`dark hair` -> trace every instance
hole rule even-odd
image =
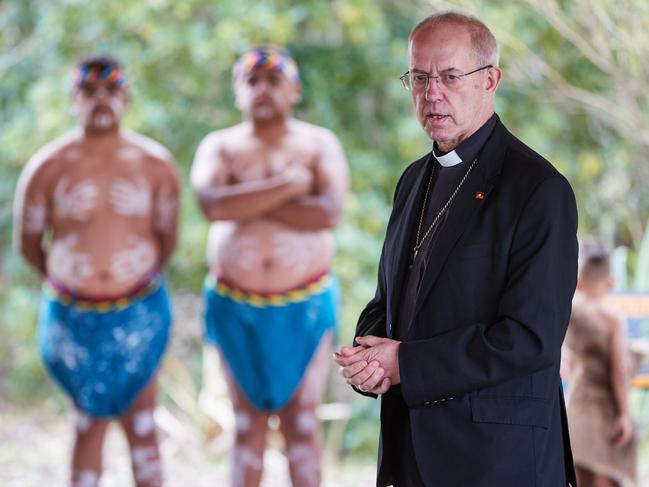
[[[120,62],[114,57],[109,55],[102,55],[91,55],[82,59],[78,64],[78,67],[87,68],[97,67],[104,68],[108,67],[113,68],[117,67],[119,68],[123,68]]]
[[[610,276],[611,269],[610,266],[610,254],[604,246],[595,240],[589,240],[582,243],[580,247],[579,264],[579,279],[590,282],[606,279]]]

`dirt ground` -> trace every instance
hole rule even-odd
[[[0,428],[0,487],[63,487],[67,485],[72,427],[67,418],[50,416],[45,417],[16,411],[9,411],[5,410],[1,413]],[[211,449],[196,443],[179,445],[175,439],[167,438],[162,440],[161,447],[164,465],[165,487],[228,487],[227,454],[215,455]],[[131,478],[127,444],[120,430],[115,424],[109,430],[104,450],[105,464],[101,487],[125,487],[133,485]],[[369,462],[354,465],[336,463],[326,460],[323,473],[323,487],[360,487],[373,485],[375,466]],[[271,448],[265,453],[265,467],[262,487],[290,487],[286,459],[278,450]]]

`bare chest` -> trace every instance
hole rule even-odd
[[[312,167],[317,156],[314,149],[305,144],[296,142],[291,142],[271,146],[259,144],[238,145],[227,151],[226,158],[229,170],[230,182],[234,183],[265,179],[279,174],[290,166],[296,164]]]
[[[48,195],[51,210],[55,220],[70,220],[78,222],[86,222],[99,216],[132,217],[148,217],[152,211],[155,182],[144,160],[124,160],[114,156],[90,156],[85,160],[81,157],[77,160],[63,161],[58,172],[52,176],[49,186]]]

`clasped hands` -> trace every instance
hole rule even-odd
[[[340,367],[340,371],[346,382],[362,391],[379,395],[388,391],[391,386],[400,383],[399,354],[400,341],[369,335],[355,338],[359,346],[353,347],[342,346],[339,352],[334,352],[334,359]]]

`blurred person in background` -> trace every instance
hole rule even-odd
[[[102,472],[102,445],[110,418],[118,419],[126,434],[130,448],[133,472],[137,487],[157,487],[163,482],[154,419],[156,396],[156,375],[168,341],[171,319],[169,300],[160,273],[168,261],[176,244],[179,186],[174,163],[168,151],[155,141],[119,126],[129,98],[125,74],[120,62],[109,56],[91,56],[77,65],[72,101],[82,127],[45,145],[28,162],[19,179],[14,204],[14,238],[20,252],[43,279],[43,295],[39,323],[38,338],[41,355],[48,372],[71,399],[75,409],[75,433],[72,457],[71,486],[76,487],[96,487]]]
[[[314,487],[321,484],[321,453],[319,425],[315,410],[324,392],[336,320],[337,286],[329,271],[334,251],[333,229],[340,217],[348,182],[347,162],[339,141],[329,130],[294,119],[292,110],[301,97],[301,85],[296,63],[287,53],[274,47],[259,47],[243,54],[233,66],[233,81],[237,105],[245,120],[238,125],[208,134],[198,147],[191,173],[191,182],[206,218],[212,222],[207,250],[210,270],[206,283],[206,341],[218,347],[226,365],[225,371],[236,422],[235,444],[232,454],[232,485],[250,487],[260,484],[269,416],[276,413],[285,443],[292,482],[295,487]]]
[[[565,343],[568,350],[571,363],[569,375],[570,384],[567,397],[568,418],[579,487],[633,487],[637,485],[636,461],[636,441],[629,411],[628,396],[632,367],[631,353],[626,342],[626,328],[623,318],[605,304],[603,299],[613,289],[614,279],[611,273],[609,252],[597,242],[586,242],[580,248],[580,266],[576,293],[573,300],[572,313]]]
[[[432,151],[409,166],[398,183],[379,266],[377,291],[359,318],[354,347],[342,347],[336,358],[347,381],[363,394],[382,397],[377,486],[438,487],[564,487],[575,480],[559,373],[561,345],[567,328],[577,272],[577,210],[570,184],[550,163],[510,133],[494,112],[494,96],[502,78],[496,40],[486,25],[475,17],[455,12],[440,12],[421,21],[409,36],[409,69],[400,79],[410,93],[420,125],[433,142]]]

